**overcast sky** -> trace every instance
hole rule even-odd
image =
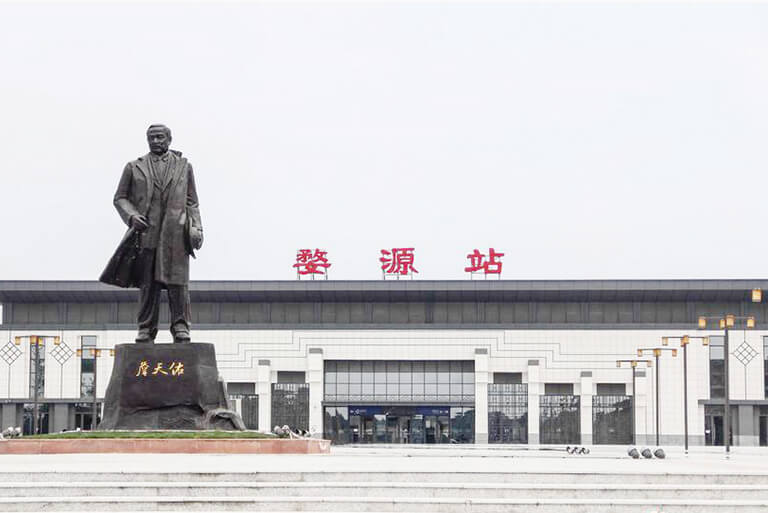
[[[417,279],[463,279],[467,253],[474,249],[504,251],[504,279],[629,278],[764,278],[768,273],[767,199],[768,193],[768,4],[679,4],[373,3],[180,4],[0,4],[0,279],[97,279],[125,229],[111,202],[124,163],[146,153],[145,127],[163,122],[173,128],[173,148],[183,151],[195,168],[206,241],[192,268],[192,279],[294,279],[295,252],[300,248],[325,248],[332,263],[330,279],[380,279],[379,250],[385,248],[415,246]]]

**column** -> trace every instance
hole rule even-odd
[[[580,377],[580,386],[581,390],[580,403],[580,423],[581,445],[590,445],[593,443],[592,436],[592,418],[593,380],[592,371],[582,371]]]
[[[489,357],[487,348],[475,348],[475,444],[488,444],[488,405]]]
[[[257,381],[258,405],[258,429],[260,432],[267,433],[271,432],[273,427],[271,424],[271,375],[270,360],[259,360],[257,368]]]
[[[540,373],[539,364],[539,360],[528,360],[527,377],[528,375],[528,444],[540,444],[539,432],[540,412],[540,401],[539,397],[541,393]]]
[[[323,410],[322,403],[324,395],[324,380],[323,353],[321,348],[309,348],[308,363],[307,381],[309,385],[309,430],[313,438],[322,438],[324,429],[323,422]]]
[[[52,424],[50,424],[51,428],[50,432],[54,433],[69,429],[69,404],[65,403],[53,403],[52,420]]]
[[[737,406],[738,418],[738,425],[733,427],[735,445],[746,446],[759,446],[759,434],[755,429],[754,406],[741,404]]]
[[[2,406],[1,416],[2,424],[0,424],[0,431],[7,429],[9,427],[16,427],[20,424],[17,423],[17,407],[16,403],[3,403]]]

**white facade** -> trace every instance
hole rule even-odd
[[[528,442],[539,443],[539,399],[546,383],[572,383],[575,395],[581,395],[581,427],[582,445],[592,443],[592,399],[599,383],[625,383],[627,395],[636,396],[635,427],[638,443],[653,443],[656,435],[656,377],[659,370],[655,365],[636,380],[637,390],[632,390],[632,372],[628,365],[617,369],[616,360],[637,358],[637,348],[660,347],[663,338],[687,335],[723,335],[717,331],[633,329],[513,329],[410,329],[314,329],[308,330],[274,329],[263,330],[193,329],[194,341],[214,343],[220,372],[226,382],[253,383],[259,396],[259,429],[271,429],[270,393],[278,371],[302,371],[310,387],[310,432],[323,433],[323,360],[472,360],[475,364],[475,441],[481,443],[488,440],[487,386],[496,372],[522,372],[522,382],[528,384]],[[80,358],[75,353],[61,365],[54,357],[53,337],[59,337],[73,352],[81,347],[81,336],[97,336],[97,346],[103,350],[97,364],[97,395],[102,398],[112,370],[113,358],[108,350],[120,343],[132,342],[134,330],[36,330],[0,330],[0,347],[12,345],[23,353],[10,365],[0,359],[0,402],[8,403],[30,397],[30,357],[29,336],[46,336],[45,400],[77,400],[80,396]],[[768,330],[730,331],[730,397],[732,401],[765,399],[763,337],[768,336]],[[679,350],[676,358],[667,350],[660,357],[660,431],[662,444],[682,444],[684,431],[683,400],[683,351]],[[709,349],[694,338],[688,348],[688,415],[690,444],[704,444],[704,405],[699,401],[710,400]],[[757,429],[739,429],[735,442],[739,445],[758,445]],[[745,366],[733,353],[744,342],[756,352]],[[164,332],[158,335],[157,343],[171,343],[170,334]],[[671,340],[669,347],[679,347],[678,340]],[[646,352],[642,358],[653,358],[652,352]],[[20,345],[15,344],[16,337],[22,337]]]

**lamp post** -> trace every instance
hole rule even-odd
[[[659,360],[663,351],[667,350],[671,352],[674,358],[677,354],[677,349],[664,347],[657,347],[655,348],[639,348],[637,351],[638,356],[643,356],[643,351],[652,351],[656,361],[656,388],[655,392],[656,398],[656,446],[660,446],[660,392],[659,388],[660,376],[660,367]]]
[[[652,367],[652,360],[636,359],[627,359],[623,360],[616,360],[617,368],[621,368],[623,363],[629,363],[632,371],[632,389],[633,393],[632,398],[632,444],[636,446],[636,373],[635,371],[638,363],[643,362],[646,364],[646,368]]]
[[[739,316],[732,314],[727,314],[723,316],[700,316],[698,319],[698,329],[706,329],[708,320],[717,320],[719,329],[723,330],[724,334],[724,343],[723,347],[724,351],[724,363],[723,367],[724,373],[724,414],[723,418],[724,430],[724,440],[726,455],[730,454],[730,436],[731,432],[730,419],[729,376],[729,330],[735,327],[738,320],[743,324],[745,329],[750,329],[755,327],[755,316]],[[762,293],[760,289],[754,289],[752,292],[752,302],[759,302],[762,297]]]
[[[681,336],[672,336],[662,337],[662,345],[667,346],[670,340],[680,340],[680,345],[683,349],[683,379],[684,401],[684,439],[685,453],[688,454],[688,416],[687,367],[687,347],[692,339],[698,339],[702,340],[702,345],[706,347],[709,343],[709,337],[705,336],[694,336],[685,335]]]

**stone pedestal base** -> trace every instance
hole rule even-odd
[[[123,344],[115,346],[115,360],[111,378],[105,396],[104,414],[98,430],[133,430],[140,429],[245,430],[242,418],[229,408],[225,384],[219,377],[213,344],[199,343],[184,344]]]

